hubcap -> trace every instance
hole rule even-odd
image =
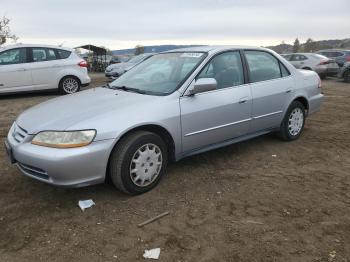
[[[140,187],[144,187],[149,185],[155,181],[159,174],[162,166],[162,153],[159,147],[154,144],[149,143],[140,147],[134,154],[130,164],[130,175],[132,182],[136,185]]]
[[[289,133],[294,136],[298,135],[303,127],[304,117],[302,110],[299,108],[295,108],[291,113],[289,117],[288,125]]]
[[[79,88],[79,84],[78,84],[77,80],[76,80],[72,78],[68,78],[64,80],[63,84],[63,88],[66,93],[71,94],[77,92],[78,88]]]

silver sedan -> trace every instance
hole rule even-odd
[[[339,70],[339,67],[335,60],[333,60],[319,54],[311,53],[297,53],[293,54],[289,54],[281,55],[286,59],[294,66],[298,69],[312,70],[318,73],[321,78],[325,78],[328,76],[336,76]]]
[[[277,54],[268,49],[239,46],[228,46],[224,47],[201,47],[178,50],[155,55],[135,67],[107,86],[91,89],[75,94],[57,98],[38,105],[22,113],[11,127],[5,145],[10,158],[24,175],[51,184],[60,186],[79,187],[104,182],[108,176],[118,189],[128,194],[139,194],[149,190],[156,186],[165,173],[168,162],[180,160],[185,157],[231,144],[271,132],[278,132],[281,138],[288,141],[297,139],[302,133],[306,117],[320,109],[323,98],[320,81],[317,74],[311,71],[299,71]]]

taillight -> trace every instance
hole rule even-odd
[[[330,63],[330,60],[323,60],[317,65],[325,65]]]
[[[88,64],[85,60],[80,62],[79,61],[78,66],[87,68],[88,66]]]

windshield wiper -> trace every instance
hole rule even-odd
[[[109,88],[118,90],[129,91],[137,93],[143,94],[147,93],[143,90],[139,89],[125,86],[109,86]]]

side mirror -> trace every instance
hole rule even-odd
[[[197,80],[196,81],[193,86],[189,91],[189,95],[195,95],[195,94],[209,91],[218,89],[217,88],[217,83],[216,79],[212,78],[201,78]]]

